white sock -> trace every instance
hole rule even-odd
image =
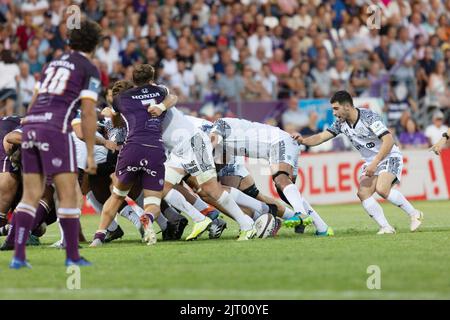
[[[410,216],[411,216],[415,215],[417,211],[412,205],[404,196],[402,193],[395,189],[391,189],[387,199],[388,200],[393,204],[399,207]]]
[[[295,212],[289,208],[287,207],[286,207],[282,217],[282,219],[288,219],[292,218],[295,214]]]
[[[254,220],[257,219],[256,215],[259,216],[263,214],[268,212],[268,210],[267,209],[264,213],[264,208],[269,206],[264,203],[258,200],[251,197],[239,190],[235,188],[230,188],[230,195],[233,199],[238,205],[246,207],[254,211],[255,216],[253,218]]]
[[[310,215],[312,219],[317,231],[319,232],[323,232],[327,231],[328,227],[328,226],[319,215],[304,198],[303,202],[304,206],[306,209],[308,213],[308,215]]]
[[[303,214],[306,214],[306,211],[303,205],[303,198],[299,191],[297,186],[294,184],[290,184],[283,189],[283,193],[288,200],[292,206],[295,212]]]
[[[173,189],[168,192],[168,193],[164,199],[166,202],[178,210],[186,213],[195,223],[203,221],[206,217],[202,214],[193,206],[187,201],[181,193],[174,189]]]
[[[197,196],[197,199],[193,205],[197,210],[201,212],[202,211],[208,208],[208,204],[201,199],[201,198]]]
[[[119,214],[123,217],[125,218],[135,225],[135,226],[138,230],[141,226],[140,217],[131,206],[128,205],[122,209]]]
[[[100,214],[102,212],[103,208],[103,204],[100,203],[95,197],[92,191],[89,191],[86,196],[86,197],[88,201],[94,209],[95,210],[97,214]]]
[[[117,214],[116,217],[112,221],[108,227],[107,230],[111,232],[115,231],[118,227],[117,218]]]
[[[162,232],[163,231],[167,229],[167,224],[168,220],[163,214],[159,214],[158,218],[156,218],[156,221],[159,226]]]
[[[363,203],[361,204],[369,215],[371,217],[377,222],[380,227],[384,227],[389,225],[389,224],[384,215],[382,207],[379,204],[373,197],[371,197],[361,202]]]
[[[245,215],[233,199],[228,192],[224,191],[220,197],[217,201],[227,212],[240,226],[240,230],[245,231],[252,229],[253,225],[253,220],[249,216]]]
[[[58,218],[57,217],[57,221],[60,232],[60,239],[61,243],[65,245],[65,241],[64,232],[62,228],[60,223],[60,219]]]

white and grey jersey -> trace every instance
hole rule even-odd
[[[206,133],[209,133],[211,130],[213,126],[213,123],[205,119],[192,116],[188,115],[185,115],[186,118],[199,129]]]
[[[210,132],[218,135],[224,140],[220,143],[224,146],[226,154],[232,154],[235,156],[244,156],[259,159],[269,159],[270,154],[273,146],[281,141],[288,139],[292,140],[287,132],[285,132],[278,128],[265,124],[255,122],[251,122],[243,119],[229,118],[223,118],[216,121]]]
[[[104,122],[105,130],[109,140],[113,141],[119,145],[124,143],[126,139],[127,135],[127,131],[126,127],[122,127],[118,128],[114,127],[110,118],[105,118]]]
[[[360,153],[363,159],[367,162],[371,162],[378,153],[379,153],[382,142],[381,138],[385,135],[390,133],[384,124],[380,115],[370,110],[357,108],[358,116],[356,123],[352,125],[345,121],[336,120],[327,130],[335,136],[339,135],[341,133],[347,136],[352,144]],[[402,156],[398,146],[394,145],[387,157],[396,156]]]
[[[171,152],[174,148],[179,147],[182,145],[186,145],[195,134],[201,132],[185,115],[176,108],[172,107],[173,108],[168,109],[162,123],[162,139],[165,147],[168,152]]]

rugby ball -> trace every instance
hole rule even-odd
[[[272,214],[264,214],[259,217],[255,220],[256,236],[258,238],[266,238],[270,236],[272,236],[272,234],[276,225],[276,223],[275,219]]]

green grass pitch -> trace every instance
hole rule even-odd
[[[237,233],[237,224],[228,220],[228,228],[220,240],[209,240],[206,235],[194,242],[158,242],[156,246],[149,247],[139,242],[138,233],[128,221],[120,217],[120,223],[126,233],[124,238],[99,248],[87,248],[87,244],[83,244],[82,255],[93,262],[94,266],[81,269],[81,290],[67,290],[66,282],[69,275],[63,265],[64,251],[47,247],[60,236],[56,225],[49,227],[40,247],[27,247],[28,258],[34,268],[30,270],[9,270],[8,265],[12,252],[0,252],[0,299],[255,299],[450,299],[450,201],[434,202],[415,202],[416,207],[424,211],[425,221],[419,232],[409,233],[409,219],[401,210],[389,204],[383,204],[387,217],[398,233],[394,235],[376,236],[376,224],[366,215],[360,205],[315,206],[317,210],[328,224],[333,227],[336,235],[330,238],[316,238],[311,228],[305,235],[296,235],[292,229],[282,228],[277,239],[258,239],[242,243],[234,240]],[[381,289],[368,290],[367,285],[367,268],[371,265],[379,266],[381,273]],[[99,220],[99,216],[82,216],[82,222],[85,234],[91,240]],[[184,237],[188,234],[189,226],[184,232]]]

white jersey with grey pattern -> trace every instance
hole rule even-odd
[[[127,132],[126,127],[120,127],[118,128],[113,126],[111,118],[107,117],[105,117],[104,122],[105,129],[109,140],[113,141],[118,144],[123,144],[125,141],[127,136]]]
[[[372,162],[375,156],[379,153],[382,142],[381,138],[385,135],[390,133],[384,124],[380,115],[370,110],[357,108],[358,114],[358,118],[356,122],[352,127],[349,123],[345,121],[336,120],[327,130],[335,136],[339,135],[341,133],[347,136],[352,144],[360,153],[363,159],[367,162]],[[394,145],[386,158],[394,156],[401,156],[401,153],[397,145]]]
[[[290,139],[292,140],[288,133],[276,127],[265,124],[250,121],[242,119],[230,118],[223,118],[216,121],[211,129],[211,133],[218,134],[223,140],[227,155],[234,154],[234,156],[244,156],[259,159],[269,159],[270,154],[275,144],[286,139]]]

